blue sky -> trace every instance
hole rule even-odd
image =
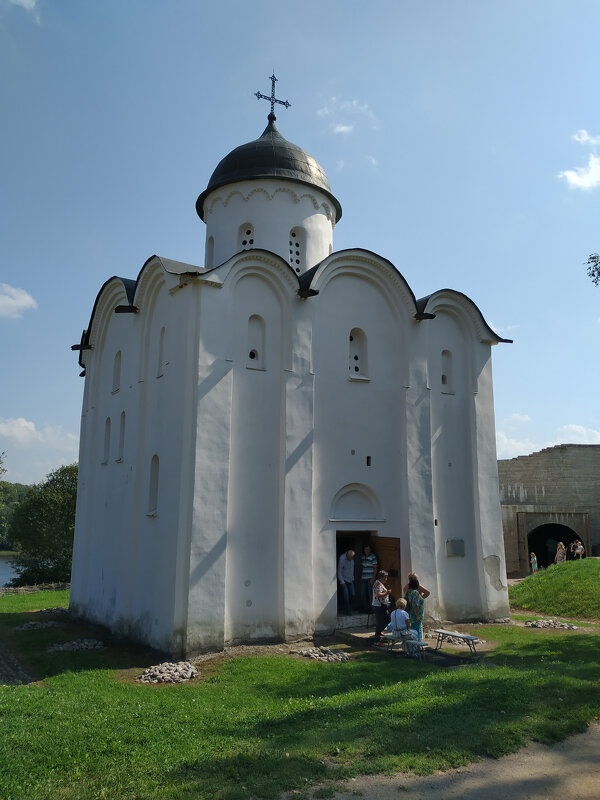
[[[219,4],[189,0],[0,0],[0,100],[3,116],[3,144],[0,150],[0,349],[3,377],[0,386],[0,451],[6,451],[7,480],[25,482],[41,481],[52,468],[76,461],[83,382],[71,345],[79,341],[101,284],[112,275],[135,278],[146,258],[155,253],[201,266],[204,252],[204,228],[193,207],[218,161],[235,146],[257,137],[265,127],[268,104],[253,95],[270,92],[269,76],[275,69],[278,95],[293,105],[277,112],[281,134],[313,154],[324,167],[345,213],[334,233],[334,249],[359,246],[391,259],[419,297],[446,286],[472,297],[494,329],[515,343],[493,348],[498,457],[521,455],[561,442],[600,443],[599,372],[600,292],[586,276],[586,257],[600,249],[600,105],[598,101],[600,5],[596,0],[383,0],[373,5],[352,0],[224,1]]]

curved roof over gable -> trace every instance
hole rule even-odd
[[[291,272],[291,276],[298,281],[298,293],[301,298],[308,298],[318,294],[322,279],[330,266],[334,267],[345,257],[350,259],[355,258],[355,265],[360,265],[361,261],[366,264],[377,265],[389,272],[390,276],[394,277],[402,291],[405,300],[414,310],[413,318],[417,321],[435,318],[435,303],[447,295],[458,301],[458,305],[469,308],[480,329],[489,335],[485,339],[495,343],[512,343],[513,340],[501,337],[489,326],[477,305],[464,293],[450,289],[442,289],[417,300],[410,286],[393,263],[370,250],[354,248],[335,252],[309,270],[299,275],[277,254],[266,251]],[[143,264],[136,280],[114,276],[104,282],[96,297],[88,326],[82,333],[80,344],[73,345],[71,349],[80,351],[78,363],[83,368],[82,377],[85,373],[85,365],[82,358],[82,351],[90,349],[90,338],[96,312],[103,294],[108,286],[117,280],[122,283],[128,305],[116,307],[121,312],[137,312],[134,302],[138,287],[145,272],[153,261],[157,261],[167,274],[183,276],[201,276],[218,270],[221,265],[211,268],[191,268],[188,264],[153,255]],[[242,252],[247,258],[254,250]]]
[[[77,350],[80,352],[78,362],[83,369],[81,376],[85,376],[85,365],[82,358],[82,352],[91,348],[90,340],[96,314],[102,298],[109,285],[116,281],[122,284],[128,304],[123,306],[116,306],[115,311],[119,310],[122,312],[137,312],[134,302],[137,289],[144,272],[148,266],[154,259],[158,259],[163,267],[167,272],[173,272],[176,270],[168,270],[163,263],[159,256],[153,255],[144,263],[136,279],[124,278],[117,276],[112,276],[104,282],[97,294],[94,303],[87,328],[83,330],[80,343],[71,347],[72,350]],[[180,262],[167,262],[170,264],[180,264]]]
[[[323,283],[328,277],[327,273],[345,264],[349,267],[356,266],[374,267],[383,273],[387,273],[388,278],[396,284],[416,319],[419,319],[415,296],[407,281],[391,261],[371,251],[360,248],[352,248],[332,253],[316,266],[299,276],[300,288],[299,293],[305,297],[318,294]]]
[[[490,326],[485,319],[481,311],[471,298],[459,291],[446,288],[437,291],[416,301],[420,313],[426,316],[430,314],[435,315],[434,311],[436,300],[440,299],[444,296],[449,296],[457,300],[459,305],[468,306],[476,319],[479,323],[480,328],[489,335],[489,341],[496,343],[512,343],[513,339],[507,339],[499,336]]]

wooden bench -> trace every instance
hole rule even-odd
[[[451,639],[460,640],[468,645],[471,655],[473,656],[477,655],[476,649],[476,645],[479,641],[478,637],[466,634],[462,634],[454,631],[450,631],[442,629],[436,629],[432,632],[438,635],[434,651],[441,649],[442,643],[446,640]]]
[[[415,655],[422,661],[424,658],[425,651],[429,648],[429,643],[422,640],[412,640],[410,644],[414,647]],[[396,644],[400,645],[400,649],[402,650],[402,639],[390,636],[388,640],[387,652],[392,653]]]

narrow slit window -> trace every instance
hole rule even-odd
[[[158,512],[158,501],[159,479],[159,460],[158,455],[155,454],[151,459],[149,480],[148,503],[148,510],[147,514],[150,516],[155,516]]]
[[[441,377],[442,393],[453,394],[453,373],[452,354],[450,350],[443,350],[441,354]]]
[[[110,453],[111,424],[111,420],[108,416],[105,421],[104,432],[103,453],[102,464],[107,464],[109,459]]]
[[[117,463],[121,463],[123,460],[124,447],[125,439],[125,427],[126,417],[125,412],[122,412],[120,418],[119,434],[118,449],[116,461]]]
[[[363,330],[358,328],[353,328],[349,335],[349,359],[348,366],[350,378],[368,378],[367,338]]]
[[[306,270],[306,265],[306,234],[304,228],[300,227],[295,227],[290,230],[288,242],[289,254],[289,262],[291,267],[298,274]]]
[[[254,228],[252,224],[248,223],[245,223],[240,226],[238,233],[238,244],[240,250],[246,250],[251,249],[254,245]]]
[[[157,371],[156,376],[160,377],[164,374],[165,368],[165,358],[164,354],[165,344],[165,329],[164,325],[161,329],[159,336],[158,348],[157,361]]]
[[[266,343],[266,336],[265,323],[262,317],[258,315],[251,315],[248,321],[247,352],[247,360],[246,365],[248,369],[266,370],[266,365],[265,351]]]
[[[121,376],[121,371],[122,357],[120,349],[115,355],[113,365],[113,371],[112,392],[115,393],[120,390]]]
[[[207,237],[205,251],[205,267],[211,269],[214,265],[214,238],[212,235]]]

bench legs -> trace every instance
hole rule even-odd
[[[433,652],[440,650],[444,641],[450,637],[445,635],[438,632],[437,635],[437,639],[435,647]],[[468,645],[471,656],[477,656],[476,646],[476,642],[466,639],[468,640],[462,640]]]

